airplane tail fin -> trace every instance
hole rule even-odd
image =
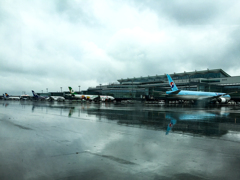
[[[37,93],[36,95],[35,93],[32,89],[32,92],[34,97],[38,97]]]
[[[173,91],[177,91],[178,89],[176,85],[172,79],[170,75],[167,74],[167,79],[168,77],[169,84],[172,90]]]
[[[70,87],[68,87],[71,95],[72,95],[76,94],[72,88]]]
[[[10,96],[6,93],[5,92],[6,97],[8,97]]]

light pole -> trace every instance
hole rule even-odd
[[[79,88],[79,94],[80,92],[80,85],[78,86]]]
[[[43,94],[43,89],[42,92]]]
[[[132,81],[132,100],[133,98],[133,79]]]
[[[62,91],[62,87],[60,87],[61,89],[61,93]]]
[[[48,92],[48,88],[46,88],[47,94]]]

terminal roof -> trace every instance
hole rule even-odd
[[[197,75],[199,74],[216,73],[221,73],[223,77],[232,77],[223,70],[221,69],[206,69],[208,70],[195,71],[197,70],[190,72],[185,72],[185,71],[182,73],[174,73],[169,75],[174,79],[176,78],[174,77],[181,77],[184,79],[188,79],[190,75],[191,76]],[[162,75],[148,76],[142,77],[138,77],[122,79],[120,79],[117,81],[121,83],[124,82],[129,82],[144,81],[148,81],[150,80],[155,81],[159,81],[161,78],[162,80],[166,79],[166,74]],[[185,77],[187,78],[183,78],[183,77],[187,76]]]

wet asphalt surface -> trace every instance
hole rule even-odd
[[[59,179],[63,180],[74,179],[162,179],[166,180],[175,179],[225,179],[240,179],[240,106],[219,106],[199,107],[188,105],[153,105],[131,104],[118,104],[70,103],[59,103],[23,101],[2,101],[0,103],[0,179],[45,179]]]

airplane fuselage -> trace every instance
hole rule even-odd
[[[82,95],[76,94],[72,88],[70,87],[68,87],[71,95],[72,95],[72,97],[83,100],[88,100],[93,101],[93,100],[108,101],[113,101],[114,99],[115,98],[111,96],[101,95]]]
[[[98,95],[74,95],[73,97],[81,99],[90,100],[94,100],[99,97]],[[100,99],[102,101],[111,101],[115,99],[111,96],[108,96],[100,95]]]
[[[4,95],[3,93],[3,98],[6,100],[20,100],[20,97],[18,96],[9,96],[6,92]]]
[[[15,100],[20,100],[20,97],[7,97],[4,99]]]
[[[208,92],[192,91],[181,90],[178,94],[173,94],[174,91],[167,91],[166,94],[170,95],[178,99],[189,100],[196,100],[207,99],[213,97],[213,98],[216,97],[216,99],[219,98],[221,98],[227,101],[229,101],[231,99],[230,95],[228,95],[225,93]],[[218,97],[219,96],[221,97]]]
[[[30,99],[30,96],[28,95],[21,95],[20,98],[22,100],[26,100]]]
[[[115,98],[111,96],[107,96],[101,95],[100,96],[101,101],[113,101],[114,99]]]
[[[91,100],[95,99],[95,98],[99,96],[95,95],[74,95],[73,97],[80,99]]]

